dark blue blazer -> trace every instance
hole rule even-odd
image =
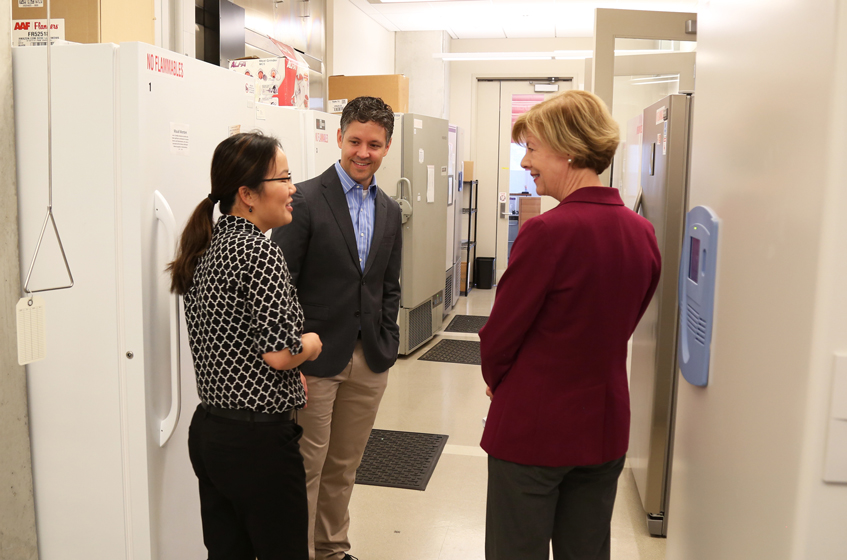
[[[402,236],[400,206],[377,187],[375,206],[373,239],[364,272],[360,268],[354,230],[342,184],[333,165],[320,176],[298,184],[293,199],[293,221],[285,227],[273,229],[272,238],[282,249],[305,315],[304,332],[316,332],[322,340],[323,351],[317,360],[304,363],[300,368],[305,374],[318,377],[330,377],[339,374],[349,362],[361,329],[361,339],[366,362],[373,372],[385,372],[396,360],[399,343],[398,313],[399,309]]]

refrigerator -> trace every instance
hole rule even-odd
[[[398,322],[400,329],[399,354],[409,354],[432,338],[441,327],[443,319],[445,280],[444,268],[447,256],[447,247],[448,125],[447,120],[411,113],[399,114],[395,114],[395,126],[390,149],[376,175],[379,186],[397,200],[404,211],[402,260],[400,281],[402,290]]]
[[[686,214],[691,139],[692,96],[687,94],[673,94],[644,109],[641,155],[641,193],[635,208],[653,224],[662,258],[662,274],[655,294],[633,335],[630,380],[631,406],[630,446],[627,456],[646,515],[650,535],[667,536],[669,494],[672,468],[674,424],[678,376],[677,341],[679,333],[678,293],[679,271]]]
[[[47,358],[26,366],[38,548],[41,559],[176,560],[207,557],[202,537],[197,481],[187,454],[188,425],[198,400],[181,299],[170,293],[166,266],[173,258],[178,237],[191,212],[210,191],[209,169],[215,146],[232,133],[260,128],[281,138],[296,177],[305,178],[301,112],[254,103],[246,76],[141,43],[54,46],[52,52],[53,213],[75,282],[74,288],[40,293],[46,304]],[[13,48],[18,200],[21,266],[27,271],[47,208],[47,84],[45,47]],[[30,280],[31,291],[67,284],[67,275],[55,237],[49,227]]]

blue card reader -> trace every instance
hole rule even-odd
[[[680,334],[678,344],[678,360],[683,377],[691,384],[703,387],[708,384],[710,353],[714,308],[719,219],[708,207],[698,206],[689,211],[687,215],[682,258],[680,263],[679,284]]]

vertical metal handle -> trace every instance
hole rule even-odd
[[[410,179],[402,177],[397,181],[398,195],[395,199],[401,207],[401,221],[404,225],[412,215],[413,211],[411,202],[412,190]],[[403,187],[404,185],[408,186],[409,198],[405,198],[403,194]]]
[[[171,402],[168,414],[165,419],[161,421],[159,443],[160,447],[165,445],[174,432],[180,416],[181,400],[180,344],[179,315],[179,296],[175,293],[170,293],[170,335],[171,342],[170,346],[171,362],[170,372],[171,386]],[[168,235],[168,241],[171,247],[176,248],[176,226],[173,213],[168,203],[159,191],[155,191],[154,196],[156,218],[163,224]]]

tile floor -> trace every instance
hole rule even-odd
[[[351,504],[351,553],[361,560],[482,560],[484,556],[484,533],[486,478],[486,455],[479,447],[482,425],[489,403],[478,366],[418,361],[418,357],[441,338],[479,340],[475,334],[443,333],[410,356],[401,357],[390,373],[391,377],[376,420],[375,428],[445,434],[449,435],[448,442],[425,492],[361,485],[355,487]],[[665,560],[665,539],[650,538],[630,469],[625,469],[621,477],[612,525],[612,560]],[[468,297],[462,297],[452,312],[470,315],[489,315],[495,290],[473,290]]]

